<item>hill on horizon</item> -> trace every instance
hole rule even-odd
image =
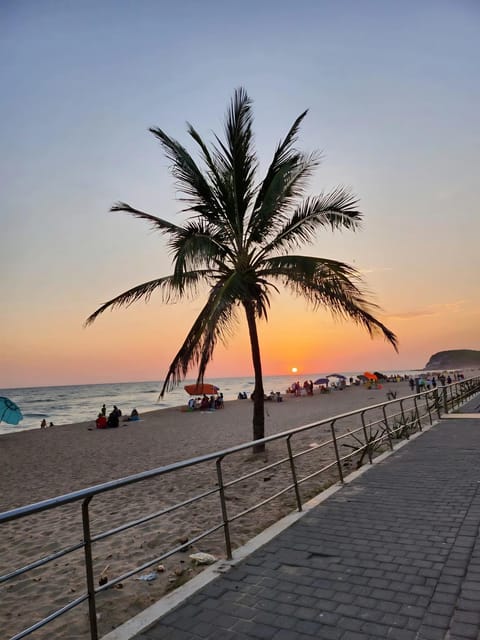
[[[462,349],[458,350],[449,350],[438,352],[432,355],[425,367],[425,369],[445,369],[452,368],[475,367],[480,367],[480,351],[468,349]]]

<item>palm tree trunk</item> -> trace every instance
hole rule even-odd
[[[254,394],[253,431],[253,440],[262,439],[265,434],[264,427],[265,423],[264,406],[264,394],[261,361],[259,343],[255,316],[254,303],[250,302],[245,304],[245,308],[249,332],[255,379]],[[265,443],[260,443],[254,446],[253,453],[260,453],[265,451]]]

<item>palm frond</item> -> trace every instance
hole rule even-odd
[[[261,210],[267,194],[270,189],[274,180],[279,172],[283,173],[287,167],[297,162],[298,154],[293,147],[296,141],[300,125],[307,114],[309,110],[306,110],[298,116],[286,136],[278,145],[276,149],[271,163],[263,180],[259,189],[253,209],[254,212]]]
[[[241,246],[244,229],[244,221],[251,204],[255,189],[254,179],[258,163],[253,144],[251,100],[243,88],[239,88],[235,92],[226,116],[225,129],[225,144],[216,136],[218,146],[214,147],[216,164],[221,168],[222,182],[228,185],[233,196],[233,207],[226,210],[232,228],[236,230],[237,240],[237,245]]]
[[[316,234],[320,229],[328,226],[333,230],[345,228],[351,230],[358,229],[363,214],[357,209],[358,201],[350,191],[340,187],[327,194],[323,194],[305,199],[279,232],[276,237],[262,247],[259,255],[261,260],[271,253],[300,246],[314,240]]]
[[[184,272],[204,266],[210,268],[217,263],[221,263],[228,259],[233,263],[235,256],[229,244],[224,242],[223,234],[217,231],[202,219],[195,219],[187,222],[178,234],[171,238],[168,245],[173,254],[175,276],[181,279]]]
[[[363,281],[360,273],[352,267],[341,262],[312,257],[291,255],[274,257],[264,261],[264,269],[259,271],[259,275],[264,274],[279,280],[295,294],[304,298],[316,308],[323,307],[330,311],[335,318],[352,320],[357,324],[363,326],[372,337],[377,334],[381,334],[398,352],[398,341],[396,335],[382,323],[374,317],[373,313],[378,312],[380,308],[368,298],[362,289]]]
[[[301,124],[309,111],[306,110],[298,116],[287,134],[277,147],[270,165],[258,191],[250,223],[250,236],[253,242],[258,242],[264,234],[264,230],[271,226],[272,215],[277,220],[280,213],[288,204],[289,199],[301,196],[307,179],[320,161],[320,154],[313,153],[305,163],[306,155],[298,152],[294,147]],[[300,173],[293,182],[285,178],[293,174]],[[281,201],[281,194],[285,194],[283,205],[279,209],[274,205],[279,205]],[[296,187],[292,189],[285,188],[285,184],[289,182]],[[298,170],[302,164],[304,171],[299,173]]]
[[[258,244],[264,242],[266,238],[271,237],[279,232],[285,225],[290,218],[292,208],[300,198],[304,196],[306,186],[315,169],[319,163],[319,155],[315,153],[307,154],[294,154],[290,159],[279,166],[269,183],[269,187],[265,191],[259,208],[254,211],[250,219],[248,232],[250,241]]]
[[[179,190],[187,196],[179,199],[189,204],[187,210],[195,211],[213,222],[218,221],[222,209],[209,183],[187,150],[177,141],[170,137],[162,130],[158,128],[149,128],[150,132],[154,134],[160,141],[167,157],[172,163],[171,171],[176,179]]]
[[[219,163],[218,155],[212,155],[205,143],[199,134],[191,124],[187,123],[187,131],[200,148],[203,160],[207,168],[210,179],[211,187],[220,206],[220,211],[214,213],[220,217],[214,220],[212,215],[209,220],[223,227],[226,234],[233,242],[235,238],[235,230],[231,223],[231,217],[225,215],[225,212],[234,210],[234,202],[230,182],[230,178],[225,179],[225,163],[223,157]]]
[[[129,213],[135,217],[150,222],[153,228],[159,230],[163,233],[166,234],[170,233],[175,234],[181,231],[182,228],[168,221],[134,208],[123,202],[118,202],[110,208],[110,212],[125,212]]]
[[[88,317],[85,322],[85,326],[91,325],[96,319],[100,315],[108,309],[113,310],[116,308],[127,307],[136,302],[142,299],[147,303],[151,296],[156,290],[160,289],[164,303],[172,303],[176,302],[184,297],[188,291],[190,295],[194,296],[200,284],[209,281],[212,277],[212,272],[209,268],[205,270],[197,270],[183,274],[181,284],[178,279],[173,275],[160,278],[138,285],[126,291],[100,306],[97,310]]]
[[[160,394],[161,397],[184,379],[192,366],[198,366],[197,382],[202,383],[206,368],[212,357],[214,349],[219,339],[225,341],[231,334],[237,319],[236,314],[235,296],[229,290],[229,280],[216,283],[211,290],[207,302],[196,319],[184,342],[171,363]]]

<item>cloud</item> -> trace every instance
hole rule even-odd
[[[393,319],[409,319],[437,315],[437,312],[432,309],[425,308],[427,309],[417,309],[401,312],[396,312],[388,314],[388,318]]]
[[[390,313],[387,315],[391,319],[408,319],[441,315],[445,313],[451,314],[461,312],[466,301],[464,300],[440,303],[430,305],[424,308],[411,309],[409,310]]]
[[[377,268],[375,267],[371,267],[373,268],[359,269],[360,273],[364,275],[369,274],[391,271],[394,269],[391,267],[381,267]]]

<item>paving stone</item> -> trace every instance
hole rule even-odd
[[[455,620],[451,623],[450,630],[452,635],[457,635],[463,638],[467,638],[469,639],[476,640],[478,635],[478,625],[473,624],[469,624],[461,622],[456,622]]]
[[[423,640],[445,640],[445,630],[437,627],[431,627],[423,624],[418,634],[418,638],[420,638]]]
[[[456,610],[454,616],[456,622],[466,623],[476,625],[480,628],[480,610],[474,611],[468,611]]]
[[[244,634],[248,637],[257,638],[260,640],[271,640],[278,631],[278,627],[273,627],[270,625],[266,625],[250,621],[241,620],[232,627],[232,631],[233,631],[241,635]],[[218,637],[222,637],[220,633]]]
[[[416,632],[405,629],[400,629],[392,628],[389,632],[388,640],[416,640]]]

